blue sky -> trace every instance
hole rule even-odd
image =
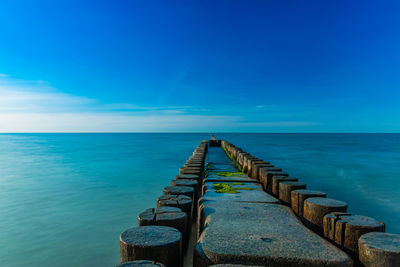
[[[0,2],[0,132],[148,132],[165,132],[174,131],[199,132],[400,132],[400,2],[394,1],[154,1],[14,1]]]

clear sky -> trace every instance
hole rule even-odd
[[[0,132],[106,132],[113,131],[258,132],[400,132],[400,1],[265,1],[204,0],[194,1],[132,1],[40,1],[24,1],[14,0],[0,2]]]

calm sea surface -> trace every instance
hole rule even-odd
[[[124,230],[137,224],[136,217],[142,210],[155,206],[155,200],[174,177],[179,168],[201,140],[209,138],[209,134],[0,134],[0,266],[113,266],[119,262],[119,234]],[[309,189],[323,190],[331,197],[348,202],[350,212],[374,217],[385,222],[389,232],[400,233],[400,134],[216,134],[218,138],[225,139],[249,152],[278,166],[307,183]]]

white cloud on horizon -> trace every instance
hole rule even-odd
[[[96,99],[62,93],[43,81],[30,81],[13,79],[3,73],[0,77],[0,132],[175,132],[180,131],[184,132],[199,131],[246,131],[259,128],[288,127],[295,127],[312,125],[312,123],[295,121],[261,122],[247,122],[242,116],[216,115],[206,115],[211,112],[205,108],[207,114],[201,114],[201,109],[188,106],[168,106],[156,107],[140,106],[130,103],[102,103]]]

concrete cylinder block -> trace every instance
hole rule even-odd
[[[259,170],[262,168],[273,168],[275,167],[268,162],[263,162],[261,163],[257,163],[252,165],[252,170],[251,177],[255,179],[259,180]]]
[[[178,229],[181,233],[183,237],[184,248],[187,243],[189,235],[188,222],[188,215],[179,208],[175,207],[162,206],[162,207],[148,209],[138,215],[138,226],[147,226],[152,225],[167,226],[172,227]]]
[[[157,198],[157,208],[164,206],[181,208],[180,209],[187,214],[188,218],[188,224],[190,223],[193,215],[193,199],[185,195],[164,195]]]
[[[332,213],[324,216],[323,226],[324,228],[324,235],[333,241],[340,246],[345,248],[348,251],[353,254],[358,254],[358,239],[364,234],[371,232],[385,232],[385,224],[376,220],[373,218],[365,216],[348,214],[349,213]]]
[[[192,187],[184,186],[169,186],[164,188],[163,193],[165,195],[185,195],[193,199],[194,195],[194,190]]]
[[[196,180],[200,183],[201,182],[200,177],[199,175],[189,174],[185,174],[181,175],[177,175],[175,176],[175,180],[186,179],[192,180]]]
[[[291,193],[293,190],[300,189],[306,189],[306,184],[299,182],[282,182],[280,183],[279,184],[279,199],[286,204],[291,205]]]
[[[268,192],[268,193],[272,193],[272,186],[273,184],[272,177],[276,175],[285,176],[287,176],[288,178],[289,174],[288,173],[284,173],[283,174],[282,169],[273,167],[274,168],[262,168],[259,170],[259,174],[260,174],[259,180],[263,185],[264,190]]]
[[[304,205],[304,201],[308,198],[313,197],[319,197],[326,198],[326,193],[319,191],[309,190],[299,189],[291,192],[291,206],[294,213],[301,217],[303,216]]]
[[[333,212],[347,212],[347,203],[337,200],[329,198],[316,197],[312,197],[304,200],[303,217],[308,224],[308,226],[321,233],[323,232],[323,219],[326,214]]]
[[[162,263],[168,267],[182,266],[182,252],[181,248],[182,244],[182,234],[175,228],[164,226],[144,226],[140,227],[134,227],[123,232],[120,236],[120,262],[122,263],[137,260],[146,260],[150,259]]]
[[[282,182],[297,182],[298,180],[298,178],[285,176],[279,175],[273,175],[272,178],[272,192],[274,196],[279,196],[279,183]]]
[[[394,234],[378,232],[372,232],[364,235],[358,240],[359,252],[359,260],[367,267],[387,267],[400,266],[400,234]]]

